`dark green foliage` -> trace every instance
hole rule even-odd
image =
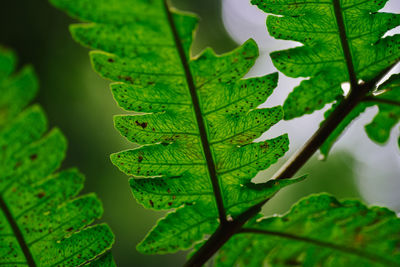
[[[16,57],[12,52],[0,47],[0,234],[0,264],[10,266],[72,266],[94,264],[98,256],[111,248],[114,238],[108,226],[104,224],[89,226],[94,220],[99,218],[103,212],[101,204],[97,197],[93,194],[76,197],[83,186],[83,177],[76,169],[72,169],[56,172],[65,156],[66,141],[59,129],[54,129],[47,133],[47,122],[43,111],[37,106],[26,107],[35,95],[38,86],[32,68],[26,67],[16,74],[12,74],[16,64]],[[112,257],[108,263],[100,266],[113,266]]]
[[[385,208],[375,207],[368,208],[359,202],[354,200],[340,201],[329,195],[324,194],[308,197],[295,204],[287,214],[279,217],[259,218],[250,222],[245,226],[243,231],[233,238],[221,249],[217,259],[217,266],[262,266],[266,262],[270,266],[396,266],[400,265],[400,222],[395,213]]]

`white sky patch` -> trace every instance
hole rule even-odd
[[[345,82],[341,84],[341,87],[344,92],[344,96],[345,95],[347,96],[350,91],[350,84],[349,82]]]

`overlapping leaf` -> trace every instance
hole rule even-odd
[[[83,176],[75,169],[66,170],[55,173],[64,157],[66,146],[65,138],[57,128],[42,136],[47,130],[47,122],[43,112],[37,105],[25,108],[37,91],[37,81],[32,69],[28,67],[22,69],[19,73],[12,75],[16,64],[15,54],[0,47],[0,265],[9,266],[74,266],[99,263],[96,258],[111,247],[114,237],[107,225],[88,226],[103,213],[101,204],[96,196],[92,194],[76,197],[83,186]],[[100,264],[97,266],[113,266],[112,257],[107,264]]]
[[[301,83],[288,97],[284,105],[285,119],[290,119],[311,113],[316,110],[323,108],[325,104],[332,102],[343,94],[341,84],[349,81],[349,65],[353,65],[357,82],[357,80],[369,81],[400,59],[400,36],[397,35],[381,38],[388,30],[400,25],[400,14],[378,13],[388,0],[377,1],[353,0],[306,0],[302,1],[288,0],[251,0],[256,5],[262,10],[280,16],[268,16],[267,25],[270,34],[276,38],[301,42],[304,46],[272,53],[271,57],[275,66],[286,75],[290,77],[311,77]],[[348,45],[351,61],[346,63],[346,51],[342,42]]]
[[[339,201],[330,195],[322,194],[304,199],[297,203],[286,215],[278,217],[262,218],[249,223],[245,228],[244,232],[236,235],[221,249],[217,259],[217,266],[262,266],[266,263],[270,266],[395,266],[400,265],[400,221],[395,213],[385,208],[375,207],[369,208],[357,201]]]
[[[96,0],[52,0],[54,4],[89,24],[72,25],[71,30],[74,38],[84,45],[101,51],[91,52],[91,59],[95,69],[104,77],[116,82],[111,85],[114,96],[121,107],[129,111],[143,112],[139,115],[116,116],[115,121],[116,128],[128,139],[144,146],[112,155],[111,159],[122,171],[134,177],[130,182],[134,194],[138,202],[150,209],[176,209],[161,220],[137,248],[143,253],[167,253],[189,247],[196,241],[203,239],[205,234],[212,234],[218,225],[218,212],[215,199],[216,191],[220,192],[226,214],[233,217],[251,205],[270,197],[282,187],[296,181],[291,180],[255,185],[250,180],[261,170],[265,170],[288,150],[288,140],[286,135],[262,142],[252,142],[282,118],[282,111],[280,107],[256,109],[271,93],[277,82],[277,74],[247,79],[242,78],[253,65],[258,55],[257,45],[251,39],[233,52],[218,56],[209,48],[195,58],[190,57],[190,48],[198,18],[191,15],[180,13],[167,7],[166,1],[124,0],[102,1]],[[216,181],[220,188],[213,186],[211,181]],[[207,158],[207,148],[212,156]]]

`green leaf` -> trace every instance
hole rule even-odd
[[[34,96],[37,89],[37,81],[31,67],[23,68],[19,73],[11,75],[14,68],[16,59],[13,53],[1,47],[0,52],[0,200],[0,265],[15,266],[75,266],[88,264],[94,260],[100,255],[111,248],[114,238],[108,226],[104,224],[89,226],[95,219],[99,219],[103,211],[100,201],[94,194],[76,196],[83,187],[83,177],[76,169],[72,169],[56,172],[65,156],[66,140],[57,128],[42,136],[47,130],[47,121],[44,113],[39,106],[25,107]]]
[[[388,80],[379,87],[377,92],[375,96],[371,98],[372,102],[378,106],[379,110],[378,114],[375,117],[372,122],[366,125],[365,129],[370,139],[380,144],[386,143],[390,137],[390,133],[394,126],[399,123],[400,119],[400,74],[396,74],[391,76]]]
[[[116,265],[112,256],[111,252],[106,252],[101,256],[88,264],[87,266],[90,267],[116,267]]]
[[[360,80],[369,81],[400,59],[400,34],[381,38],[387,31],[400,25],[400,14],[378,13],[388,0],[377,1],[351,0],[346,1],[334,0],[319,1],[311,0],[298,1],[288,0],[251,0],[254,4],[267,13],[271,13],[278,16],[268,16],[267,25],[269,33],[275,38],[300,42],[303,46],[272,53],[271,57],[275,67],[289,77],[311,77],[301,82],[288,97],[284,104],[285,119],[290,119],[301,116],[322,108],[328,103],[332,102],[342,95],[341,83],[349,81],[354,84]],[[352,77],[348,74],[353,72]]]
[[[144,253],[169,253],[188,248],[215,231],[221,218],[233,218],[251,205],[271,197],[281,188],[302,179],[265,183],[256,185],[250,181],[259,171],[264,170],[284,155],[288,148],[288,137],[284,135],[262,142],[253,141],[283,118],[282,107],[258,109],[259,105],[265,102],[276,86],[278,77],[277,73],[259,77],[244,79],[245,75],[253,65],[258,55],[258,49],[254,41],[250,40],[232,52],[222,55],[216,55],[213,50],[208,48],[195,58],[190,55],[190,48],[198,19],[193,15],[182,13],[167,7],[166,1],[86,0],[52,0],[53,4],[84,21],[90,23],[73,25],[71,31],[74,38],[83,45],[99,50],[90,53],[93,66],[100,75],[115,82],[111,86],[114,97],[122,109],[143,113],[115,117],[115,127],[128,139],[143,146],[111,155],[112,162],[125,173],[133,177],[130,181],[133,193],[140,204],[147,208],[158,210],[176,209],[166,215],[138,246],[138,250]]]
[[[238,234],[228,241],[220,251],[216,261],[218,266],[262,266],[266,263],[270,266],[287,266],[291,265],[302,266],[398,266],[400,262],[400,221],[395,213],[385,208],[377,207],[368,208],[356,200],[339,201],[328,194],[321,194],[308,197],[295,204],[287,214],[279,217],[260,218],[246,225],[242,233]]]

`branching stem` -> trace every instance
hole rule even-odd
[[[350,94],[340,103],[325,122],[301,149],[282,167],[274,177],[276,179],[287,179],[292,177],[308,160],[319,148],[339,124],[352,110],[359,103],[364,99],[367,94],[373,90],[376,86],[397,63],[384,70],[369,82],[357,85],[357,90],[352,90]],[[267,199],[251,207],[237,217],[231,222],[224,226],[220,226],[217,230],[197,252],[192,257],[185,265],[185,267],[200,267],[205,263],[235,234],[240,232],[243,226],[248,220],[256,215],[260,211],[262,207],[269,199]]]
[[[387,74],[394,65],[383,71],[375,79],[363,84],[357,85],[357,90],[352,90],[350,94],[340,103],[325,122],[301,149],[282,167],[274,177],[274,179],[288,179],[292,177],[310,158],[319,148],[334,130],[353,109],[363,100],[367,93],[373,90],[378,82]],[[262,207],[269,199],[266,200],[251,207],[225,226],[221,225],[217,230],[197,252],[192,257],[185,265],[187,267],[201,266],[209,260],[215,252],[216,252],[235,234],[241,231],[242,227],[248,220],[256,215],[260,211]]]
[[[224,225],[220,225],[216,231],[206,242],[189,260],[183,267],[200,267],[204,265],[234,234],[239,232],[244,224],[251,218],[260,212],[262,207],[268,200],[264,200],[264,201],[255,205],[251,207],[240,215],[236,217],[234,221],[228,222]]]
[[[368,96],[364,98],[363,101],[372,102],[387,104],[396,106],[400,106],[400,102],[395,100],[385,99],[379,98],[372,96]]]
[[[339,104],[321,126],[299,151],[292,156],[277,172],[272,179],[288,179],[293,177],[300,169],[312,156],[346,117],[360,102],[369,100],[367,96],[386,75],[397,63],[384,70],[373,79],[365,83],[358,83],[356,74],[353,63],[350,47],[348,42],[342,13],[339,0],[334,0],[334,9],[340,38],[347,67],[351,88],[349,93]],[[255,216],[269,199],[267,199],[251,207],[235,218],[232,222],[228,222],[221,224],[217,230],[191,258],[185,265],[187,267],[198,267],[202,266],[235,234],[243,232],[242,226],[251,218]]]

